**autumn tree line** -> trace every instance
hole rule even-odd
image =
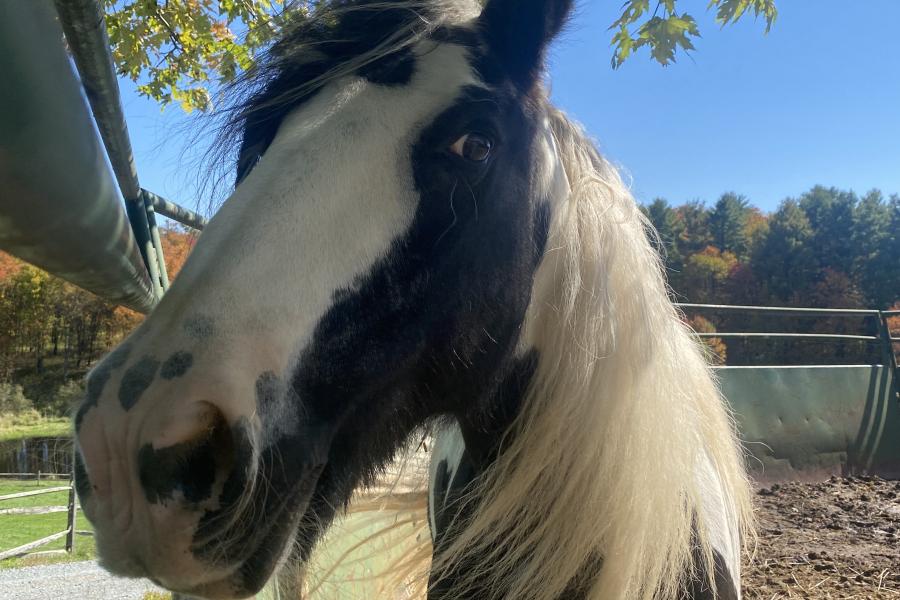
[[[900,308],[900,197],[873,190],[861,197],[849,191],[817,186],[796,198],[786,198],[771,215],[751,206],[747,198],[734,193],[725,193],[711,206],[697,201],[674,206],[659,198],[642,207],[658,234],[657,242],[664,259],[670,287],[676,301],[694,303],[827,308]],[[715,339],[709,342],[719,361],[727,359],[729,364],[793,364],[815,362],[878,361],[882,348],[873,343]],[[697,331],[827,333],[873,335],[878,332],[873,319],[775,317],[707,310],[686,312],[692,325]],[[900,337],[900,319],[892,319],[892,325]]]
[[[66,414],[72,401],[80,395],[85,373],[92,364],[140,323],[142,316],[134,311],[112,304],[61,279],[0,251],[0,413],[35,410],[45,415],[60,416]],[[172,277],[176,274],[187,257],[194,239],[191,234],[175,229],[163,229],[161,237],[168,270]]]

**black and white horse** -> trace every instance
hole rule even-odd
[[[281,567],[308,559],[319,537],[359,487],[368,484],[422,426],[437,427],[430,495],[434,557],[424,578],[431,599],[664,599],[739,598],[740,546],[750,520],[749,494],[732,425],[699,349],[673,308],[641,214],[617,174],[579,129],[548,102],[542,79],[544,54],[571,12],[571,0],[488,0],[483,8],[473,0],[377,0],[339,3],[289,32],[244,83],[252,86],[232,123],[241,135],[236,188],[203,234],[175,284],[145,323],[89,375],[87,397],[76,415],[79,493],[105,567],[126,576],[146,576],[171,589],[212,599],[254,595]]]

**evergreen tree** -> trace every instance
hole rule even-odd
[[[855,208],[853,215],[853,225],[850,233],[853,247],[853,271],[867,301],[872,307],[883,307],[888,305],[900,292],[896,284],[891,290],[889,272],[891,262],[896,262],[897,256],[891,257],[887,239],[891,230],[891,216],[890,209],[879,190],[872,190],[863,197]]]
[[[747,235],[746,227],[749,203],[745,197],[731,191],[722,195],[710,213],[709,218],[709,228],[712,235],[714,245],[722,251],[729,251],[740,259],[745,259],[749,248],[749,241]]]
[[[854,220],[854,211],[857,201],[855,194],[833,188],[826,188],[822,186],[816,186],[801,196],[799,206],[807,216],[812,232],[811,242],[814,251],[816,268],[820,272],[826,268],[834,269],[844,273],[851,273],[853,268],[854,245],[851,234]]]
[[[757,274],[763,279],[769,292],[772,304],[793,302],[799,300],[799,291],[807,288],[814,279],[817,269],[816,258],[811,243],[814,233],[808,218],[796,200],[788,199],[783,202],[769,220],[769,234],[760,246],[753,259]]]
[[[687,256],[704,250],[707,246],[711,245],[713,240],[709,225],[709,213],[702,201],[694,200],[680,206],[675,210],[679,225],[679,247],[683,256]]]
[[[676,212],[665,199],[657,198],[642,209],[656,231],[661,247],[660,252],[665,259],[667,270],[679,272],[683,267],[683,258],[679,246],[679,241],[683,227]]]

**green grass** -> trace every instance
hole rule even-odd
[[[0,550],[6,550],[47,536],[65,529],[67,524],[67,512],[30,515],[0,515]],[[28,556],[0,561],[0,569],[13,568],[30,565],[93,559],[95,554],[93,537],[77,535],[75,539],[75,552],[71,554],[63,554],[40,556]],[[65,506],[68,501],[68,492],[64,491],[0,502],[0,509],[19,507],[54,506]],[[67,480],[44,480],[39,484],[35,481],[22,481],[0,480],[0,496],[19,492],[63,486],[67,484]],[[62,538],[36,549],[36,551],[58,550],[65,548],[65,539]],[[93,530],[90,524],[79,511],[76,520],[76,530]]]
[[[14,499],[0,502],[0,509],[47,506],[66,506],[68,501],[68,491],[62,491],[53,493]],[[68,479],[42,479],[39,485],[35,479],[30,481],[10,480],[0,480],[0,496],[17,493],[64,486],[68,485]],[[5,546],[0,540],[0,550]],[[2,517],[7,515],[0,515]]]
[[[67,437],[71,435],[72,429],[71,419],[65,417],[47,418],[39,417],[35,418],[30,416],[24,418],[17,415],[0,415],[0,441],[6,441],[34,437]]]

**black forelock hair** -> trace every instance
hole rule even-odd
[[[311,15],[286,19],[286,25],[276,41],[257,58],[256,64],[230,84],[225,92],[227,119],[219,135],[218,148],[234,147],[235,140],[240,140],[235,165],[235,187],[247,176],[272,142],[282,121],[290,111],[308,99],[336,74],[346,74],[341,70],[348,65],[355,65],[352,71],[374,82],[389,85],[406,83],[413,74],[414,64],[410,46],[416,41],[433,33],[448,19],[447,11],[448,3],[437,0],[412,0],[405,2],[362,0],[338,0],[318,5]],[[373,54],[370,60],[359,60],[382,47],[385,52]]]

